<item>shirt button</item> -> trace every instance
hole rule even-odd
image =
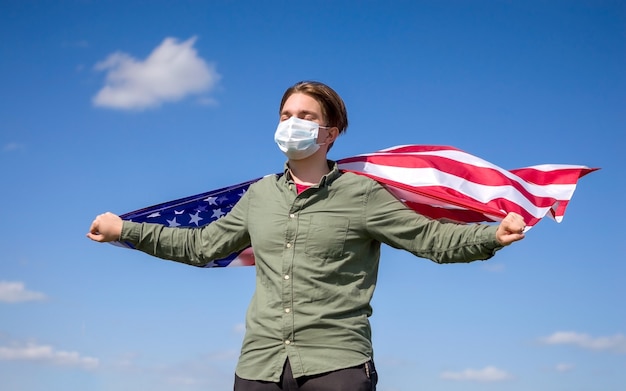
[[[293,213],[288,216],[291,218],[295,218],[295,213],[294,215]]]
[[[287,243],[286,247],[289,248],[293,245],[291,243]]]
[[[289,280],[290,276],[289,275],[285,275],[284,278],[285,280]]]
[[[290,313],[291,309],[289,308],[285,308],[284,312],[285,310],[285,313]]]
[[[287,345],[291,344],[291,341],[290,340],[286,340],[285,343]]]

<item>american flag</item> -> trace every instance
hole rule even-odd
[[[562,219],[566,208],[574,192],[579,178],[598,169],[577,165],[546,164],[511,170],[506,170],[456,148],[447,146],[405,145],[338,160],[339,168],[343,171],[367,176],[379,182],[409,207],[419,213],[432,218],[463,223],[498,222],[509,212],[516,212],[524,217],[528,230],[547,215],[559,223]],[[198,227],[219,219],[228,213],[249,187],[258,178],[240,184],[152,206],[122,215],[122,219],[137,222],[151,222],[173,227]],[[219,267],[254,264],[253,252],[249,249],[210,263],[207,267]],[[132,249],[131,243],[116,243]]]
[[[120,215],[123,220],[141,223],[156,223],[171,227],[199,227],[210,223],[226,215],[245,193],[250,185],[262,178],[258,178],[243,183],[159,204]],[[240,252],[232,254],[228,257],[211,262],[205,267],[220,267],[254,265],[254,260],[251,247]],[[134,249],[133,245],[128,242],[113,242],[113,244],[124,247]]]

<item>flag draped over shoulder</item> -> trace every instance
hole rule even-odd
[[[528,229],[536,224],[547,215],[559,223],[562,219],[566,208],[574,192],[578,179],[597,169],[584,166],[547,164],[511,170],[507,170],[453,147],[443,146],[405,145],[338,160],[340,170],[370,177],[379,182],[409,207],[419,213],[432,218],[463,223],[488,222],[500,221],[509,212],[516,212],[524,217]],[[151,222],[173,227],[198,227],[219,219],[228,213],[252,183],[256,182],[259,178],[236,185],[152,206],[122,215],[121,219],[139,222]],[[239,253],[210,263],[207,267],[219,267],[254,264],[253,252],[249,248]],[[130,243],[116,243],[125,247],[133,248]]]
[[[566,207],[574,192],[578,179],[596,169],[583,166],[547,164],[511,170],[506,170],[456,148],[445,146],[406,145],[339,160],[340,169],[368,176],[380,182],[413,209],[429,217],[467,223],[499,221],[509,212],[516,212],[523,216],[527,227],[532,227],[547,214],[558,222],[562,220]]]

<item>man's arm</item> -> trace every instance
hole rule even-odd
[[[417,256],[433,260],[438,263],[469,262],[476,260],[484,260],[493,256],[498,249],[524,237],[523,230],[525,226],[522,217],[514,213],[509,214],[498,226],[482,224],[465,224],[445,223],[427,218],[410,209],[380,185],[374,183],[369,194],[365,212],[368,232],[376,239],[393,247],[407,250]]]
[[[250,240],[247,224],[247,217],[249,201],[249,194],[254,191],[250,188],[227,215],[207,225],[197,228],[175,228],[152,223],[137,223],[122,220],[119,216],[109,212],[97,216],[91,224],[87,237],[98,242],[121,241],[131,243],[135,249],[160,258],[198,266],[203,266],[214,260],[223,258],[250,245]]]

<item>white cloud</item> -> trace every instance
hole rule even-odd
[[[94,369],[98,367],[100,361],[96,358],[83,356],[76,352],[71,352],[56,350],[52,347],[47,345],[39,345],[32,343],[22,346],[18,346],[8,347],[0,346],[0,360],[15,361],[33,361],[47,363],[55,365],[84,368],[82,369]]]
[[[547,345],[572,345],[591,350],[602,351],[610,351],[618,353],[626,353],[626,336],[619,334],[612,336],[596,337],[592,337],[587,334],[568,331],[558,331],[547,337],[541,338],[540,342]]]
[[[512,375],[511,375],[505,371],[499,369],[492,366],[488,366],[480,370],[468,369],[458,372],[446,371],[440,374],[440,378],[447,380],[466,381],[489,382],[494,382],[512,379]]]
[[[189,95],[207,92],[215,86],[220,77],[212,65],[207,64],[197,53],[193,46],[197,37],[193,37],[180,43],[174,38],[167,38],[143,61],[137,60],[129,55],[121,52],[114,53],[95,65],[95,70],[107,72],[105,85],[93,99],[93,105],[126,110],[138,110],[158,106],[165,102],[177,101]]]
[[[22,282],[14,282],[0,281],[0,302],[14,303],[18,302],[31,301],[37,301],[46,299],[45,294],[39,292],[31,291],[27,290]]]

